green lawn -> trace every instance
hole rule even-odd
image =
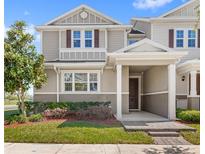
[[[5,128],[4,133],[5,131],[5,142],[14,142],[37,143],[57,143],[90,144],[121,144],[125,143],[130,144],[149,144],[153,143],[153,139],[144,132],[127,132],[120,126],[115,124],[113,125],[98,124],[93,122],[78,121],[76,122],[46,122],[38,123],[30,125],[25,125],[19,126],[15,128]]]
[[[189,126],[197,129],[197,131],[196,132],[188,131],[182,131],[181,134],[184,138],[185,139],[191,143],[197,145],[201,144],[200,143],[200,124],[186,124]]]

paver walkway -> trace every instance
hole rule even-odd
[[[155,144],[162,145],[190,145],[192,144],[187,141],[182,137],[153,137],[154,141]]]
[[[123,144],[35,144],[15,143],[16,144],[9,143],[5,143],[4,148],[5,146],[5,154],[199,154],[199,149],[200,149],[198,145],[182,145],[178,146],[164,145],[145,145]]]

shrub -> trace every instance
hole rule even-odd
[[[26,117],[23,115],[19,115],[17,116],[18,115],[14,116],[14,119],[19,123],[23,123],[27,122],[27,117]]]
[[[186,111],[182,111],[178,114],[178,118],[180,118],[182,120],[189,122],[200,122],[200,111],[192,110],[188,110]]]
[[[59,108],[62,109],[66,109],[70,111],[78,111],[88,109],[88,107],[96,106],[100,106],[109,107],[111,103],[112,102],[57,102],[31,102],[27,101],[29,102],[25,102],[27,113],[41,113],[45,111],[46,110],[51,109],[55,109]]]
[[[101,106],[101,107],[96,106],[94,107],[89,107],[88,109],[79,111],[78,114],[78,116],[77,117],[82,120],[85,119],[89,119],[104,120],[113,118],[112,110],[110,108]]]
[[[9,124],[13,124],[17,122],[15,118],[13,117],[15,116],[10,115],[8,117],[7,115],[6,121],[5,119],[4,124],[9,125]]]
[[[40,114],[34,114],[32,115],[28,118],[30,122],[39,122],[43,120],[43,116]]]
[[[68,114],[68,110],[67,109],[63,109],[58,108],[54,109],[48,109],[43,112],[43,114],[46,118],[51,119],[58,119],[67,118]]]
[[[177,118],[179,118],[179,114],[183,111],[187,111],[185,109],[177,108],[176,110],[176,114]]]

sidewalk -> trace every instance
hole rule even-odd
[[[4,144],[5,150],[4,148],[5,154],[69,154],[121,154],[164,154],[162,153],[168,154],[166,153],[175,154],[199,154],[199,149],[201,148],[197,145],[179,145],[175,146],[167,145],[148,145],[120,144],[38,144],[12,143],[6,143]]]

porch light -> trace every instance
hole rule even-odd
[[[180,80],[185,81],[185,76],[182,76],[182,79]]]

